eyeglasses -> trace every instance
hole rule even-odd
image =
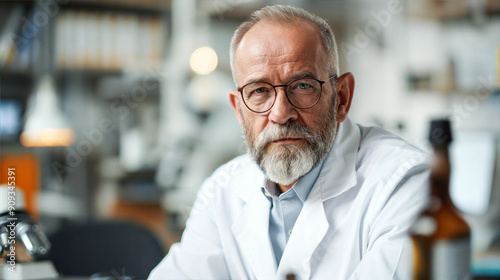
[[[243,101],[247,108],[253,112],[258,113],[263,113],[268,111],[273,107],[277,96],[276,87],[286,87],[285,91],[288,101],[295,107],[299,109],[307,109],[316,105],[320,99],[322,91],[322,86],[325,82],[338,77],[334,75],[323,81],[313,78],[302,78],[293,80],[284,85],[275,85],[265,82],[255,82],[249,83],[239,88],[238,89],[242,96]]]

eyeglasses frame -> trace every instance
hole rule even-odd
[[[240,92],[243,102],[247,108],[251,111],[255,113],[265,113],[272,109],[274,105],[277,98],[277,93],[278,95],[276,88],[279,87],[285,87],[285,94],[289,103],[294,107],[298,109],[308,109],[313,107],[318,103],[321,98],[322,94],[322,88],[323,84],[332,79],[336,79],[338,75],[332,75],[326,80],[322,81],[312,77],[298,78],[291,81],[286,84],[278,85],[274,85],[270,83],[266,82],[252,82],[248,83],[237,89]],[[294,104],[293,103],[290,99],[290,98],[286,89],[291,84],[299,80],[302,80],[305,79],[315,80],[320,83],[320,93],[318,98],[315,102],[315,103],[309,106],[305,107],[299,107]],[[253,84],[256,83],[262,83],[267,84],[273,87],[275,93],[273,102],[271,106],[267,109],[263,111],[257,111],[250,108],[245,101],[245,99],[243,95],[243,89],[248,85]]]

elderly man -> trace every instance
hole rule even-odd
[[[249,154],[241,156],[219,168],[201,187],[180,243],[173,245],[169,253],[151,274],[149,279],[285,279],[291,272],[299,279],[406,279],[411,269],[407,232],[426,201],[427,172],[423,153],[397,137],[378,128],[368,128],[357,125],[347,117],[355,89],[352,73],[339,74],[337,48],[332,30],[324,20],[301,9],[284,6],[270,6],[257,11],[236,30],[231,45],[231,63],[234,80],[239,89],[229,92],[229,100],[244,131]]]

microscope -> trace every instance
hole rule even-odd
[[[51,246],[49,240],[36,222],[32,220],[29,214],[23,210],[24,204],[22,193],[17,190],[11,189],[4,185],[0,185],[0,254],[1,258],[0,267],[0,280],[21,279],[57,279],[59,276],[51,262],[43,259],[47,256]]]

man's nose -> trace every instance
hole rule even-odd
[[[289,121],[296,120],[298,116],[297,109],[289,102],[285,92],[285,88],[280,87],[276,88],[276,94],[277,94],[275,102],[270,112],[269,116],[269,120],[273,122],[273,123],[284,124]]]

